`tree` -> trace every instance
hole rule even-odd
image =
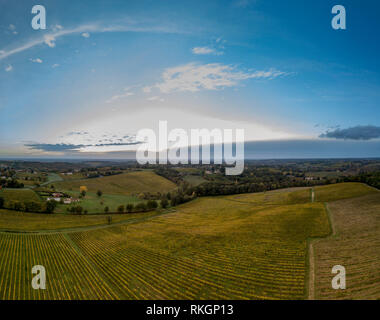
[[[139,212],[146,211],[147,209],[147,207],[145,203],[143,202],[138,203],[135,207],[136,211]]]
[[[100,197],[102,196],[103,192],[100,190],[97,191],[97,196]]]
[[[130,213],[133,211],[134,207],[134,205],[130,203],[129,202],[126,206],[126,210],[129,214]]]
[[[157,201],[153,200],[148,200],[147,205],[147,207],[150,211],[151,209],[155,209],[159,206],[158,205]]]
[[[124,205],[119,205],[121,206],[118,206],[117,210],[119,213],[123,213],[124,211]]]
[[[86,191],[84,190],[81,191],[81,196],[84,197],[86,196]]]
[[[167,207],[169,204],[168,200],[165,198],[164,197],[161,201],[161,206],[163,209],[167,208]]]
[[[77,207],[76,205],[75,212],[80,215],[81,213],[82,215],[83,208],[82,207],[78,205]]]
[[[107,213],[109,212],[109,208],[107,205],[104,209],[104,212]]]
[[[4,198],[0,197],[0,208],[3,208],[4,204]]]
[[[40,212],[42,211],[42,207],[40,202],[34,201],[29,201],[24,203],[25,205],[25,211],[30,212]]]

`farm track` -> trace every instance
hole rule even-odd
[[[307,289],[308,294],[307,296],[308,300],[314,300],[315,298],[315,258],[314,247],[315,243],[316,243],[322,239],[326,239],[335,237],[336,235],[336,229],[335,225],[333,221],[332,215],[327,203],[324,203],[327,214],[331,230],[331,234],[329,236],[320,238],[312,238],[308,240],[308,277],[307,275],[308,283],[308,291]],[[311,199],[314,200],[314,194]]]

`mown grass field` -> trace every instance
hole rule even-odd
[[[308,295],[308,240],[315,239],[329,240],[332,232],[323,197],[334,200],[342,197],[375,197],[377,192],[360,184],[342,184],[315,188],[318,201],[311,203],[311,188],[279,190],[263,193],[200,198],[177,207],[175,211],[125,224],[86,230],[68,230],[62,233],[33,235],[0,233],[0,255],[7,257],[0,262],[0,298],[7,299],[223,299],[306,299]],[[368,267],[374,267],[379,256],[375,256],[377,227],[370,227],[374,220],[369,220],[367,225],[350,232],[353,240],[359,243],[357,251],[351,244],[343,252],[351,269],[356,271],[355,279],[365,278]],[[43,292],[31,292],[30,271],[33,264],[44,264],[47,271],[47,289]],[[331,244],[327,248],[316,249],[316,255],[322,266],[317,265],[317,277],[320,273],[323,284],[315,284],[325,296],[324,285],[331,285],[331,275],[324,272],[323,257],[330,264],[333,254],[329,252]],[[359,201],[357,210],[353,204],[353,213],[360,209],[360,203],[364,201],[358,198],[334,202]],[[360,219],[353,217],[348,223],[354,227]],[[370,290],[367,295],[375,294],[377,289],[368,284]],[[91,216],[68,216],[72,218],[86,218]],[[20,219],[25,226],[33,223]],[[379,205],[375,203],[371,210],[377,210]],[[340,222],[345,229],[345,217]],[[361,251],[366,245],[373,248]],[[60,215],[52,215],[56,220]],[[360,274],[361,267],[364,273]]]
[[[151,171],[138,171],[134,172],[131,172],[115,175],[97,178],[74,180],[68,180],[60,182],[54,182],[53,184],[56,190],[63,190],[79,191],[80,186],[86,186],[89,192],[96,193],[99,189],[105,194],[114,194],[125,195],[138,194],[142,192],[150,192],[154,193],[159,192],[163,193],[171,191],[176,188],[176,185],[172,182],[158,175]]]

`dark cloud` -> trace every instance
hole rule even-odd
[[[328,131],[324,133],[319,136],[321,138],[328,138],[350,140],[369,140],[373,139],[380,138],[380,127],[368,125],[366,126],[359,126],[343,129],[336,129],[332,131]]]
[[[83,146],[83,145],[63,144],[40,144],[36,143],[34,144],[25,144],[25,146],[35,150],[39,150],[51,152],[73,151],[74,151]]]
[[[25,146],[30,148],[34,150],[39,150],[49,152],[67,152],[71,151],[74,152],[78,151],[78,149],[82,147],[97,146],[115,146],[132,145],[136,145],[142,143],[140,142],[131,142],[129,143],[111,143],[91,144],[87,145],[61,144],[51,144],[35,143],[25,144]]]

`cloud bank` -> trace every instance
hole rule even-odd
[[[357,126],[349,128],[343,129],[337,129],[333,131],[328,131],[320,135],[319,137],[322,138],[342,139],[347,140],[369,140],[373,139],[380,138],[380,127],[369,125],[365,126]]]

